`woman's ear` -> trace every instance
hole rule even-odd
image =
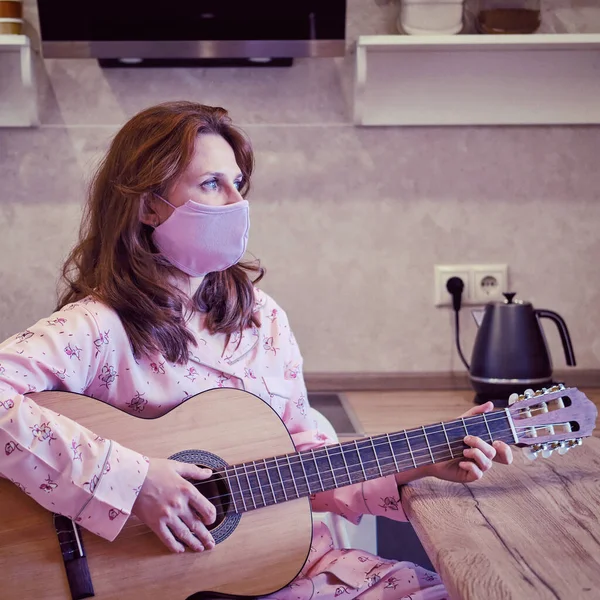
[[[144,193],[140,198],[140,221],[145,224],[153,227],[157,227],[160,224],[161,220],[157,210],[157,200],[152,193]]]

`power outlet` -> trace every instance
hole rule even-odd
[[[506,264],[497,264],[495,265],[474,265],[472,269],[472,296],[471,294],[472,304],[484,304],[489,302],[503,299],[503,293],[509,291],[507,287],[508,283],[508,269]]]
[[[452,306],[452,298],[447,290],[446,283],[453,277],[460,277],[465,285],[461,300],[463,305],[479,305],[503,298],[502,293],[508,291],[508,266],[504,264],[494,264],[486,265],[479,264],[475,265],[435,265],[434,270],[434,306]]]
[[[463,291],[462,298],[464,304],[466,299],[471,297],[470,285],[471,283],[471,274],[468,265],[435,265],[434,270],[434,304],[439,307],[452,305],[452,298],[449,293],[446,286],[448,281],[453,277],[457,277],[461,278],[465,286]]]

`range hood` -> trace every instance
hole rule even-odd
[[[175,0],[171,2],[149,2],[145,0],[105,0],[90,2],[79,0],[38,0],[43,55],[47,58],[85,58],[134,60],[139,59],[212,59],[239,58],[256,59],[331,56],[343,56],[345,51],[346,0],[294,0],[288,3],[277,0]]]

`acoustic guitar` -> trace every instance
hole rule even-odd
[[[258,596],[276,592],[295,578],[305,564],[312,542],[311,494],[463,456],[465,434],[526,447],[530,456],[563,453],[593,432],[597,415],[596,407],[580,390],[559,386],[521,398],[509,407],[484,414],[300,452],[296,451],[286,427],[269,405],[249,393],[233,389],[213,389],[193,397],[158,419],[144,419],[129,415],[92,398],[65,392],[45,392],[29,394],[40,405],[65,415],[106,439],[112,439],[145,455],[178,459],[214,469],[213,477],[205,482],[195,482],[201,493],[216,505],[218,518],[211,530],[217,544],[212,551],[171,554],[150,529],[132,516],[113,543],[93,535],[65,517],[48,512],[10,482],[0,478],[0,597],[4,600],[67,600],[94,596],[101,600],[139,600],[141,596],[150,599],[183,600],[200,591],[211,597],[219,595]]]

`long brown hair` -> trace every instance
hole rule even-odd
[[[91,295],[114,309],[120,317],[136,357],[160,352],[171,362],[183,364],[189,359],[188,344],[197,342],[186,326],[185,307],[188,298],[170,280],[173,269],[152,242],[152,228],[140,220],[145,210],[145,198],[152,193],[163,195],[179,178],[191,161],[197,136],[203,133],[219,134],[230,144],[243,177],[242,196],[247,196],[254,164],[253,150],[246,136],[233,125],[225,109],[183,101],[162,104],[146,109],[129,120],[116,135],[92,180],[77,243],[62,268],[62,280],[67,287],[59,296],[58,308]],[[205,326],[211,334],[224,333],[228,342],[231,335],[259,323],[254,307],[254,284],[264,276],[264,269],[257,263],[239,263],[224,271],[207,274],[193,297],[193,308],[205,312]]]

